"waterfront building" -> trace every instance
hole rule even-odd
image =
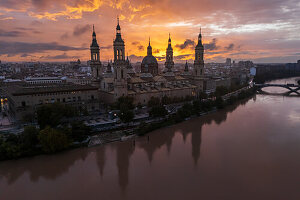
[[[21,119],[28,114],[33,115],[39,106],[46,104],[54,103],[58,102],[59,103],[70,105],[76,108],[80,111],[85,111],[92,112],[99,111],[100,107],[100,103],[98,89],[97,87],[89,85],[61,84],[37,85],[32,86],[27,84],[11,84],[6,87],[2,87],[8,99],[10,112],[16,119]]]

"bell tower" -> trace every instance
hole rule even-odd
[[[202,43],[202,38],[201,29],[200,27],[200,32],[198,38],[198,43],[195,49],[195,53],[194,70],[194,76],[197,77],[203,77],[204,75],[204,47]]]
[[[128,92],[127,85],[127,64],[125,60],[125,45],[121,35],[121,30],[119,22],[119,17],[117,21],[117,24],[118,22],[116,29],[116,37],[113,43],[114,51],[114,65],[113,63],[114,71],[114,98],[117,99],[123,96],[127,96]]]
[[[169,35],[168,46],[166,50],[166,59],[165,66],[166,72],[172,72],[174,67],[173,54],[173,49],[171,43],[171,38],[169,33]]]
[[[90,46],[91,57],[90,68],[91,66],[92,77],[94,80],[98,80],[101,77],[102,73],[102,67],[100,59],[100,50],[99,46],[97,42],[95,30],[94,25],[93,25],[92,42]]]

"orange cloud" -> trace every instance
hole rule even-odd
[[[82,2],[79,2],[76,6],[71,6],[66,4],[64,5],[66,9],[63,11],[51,13],[50,12],[46,12],[38,14],[31,12],[28,14],[32,17],[34,17],[39,19],[43,19],[43,18],[51,20],[56,21],[58,17],[63,16],[67,18],[68,19],[78,19],[82,18],[83,11],[84,12],[92,12],[100,8],[103,3],[101,1],[97,0],[86,0]]]

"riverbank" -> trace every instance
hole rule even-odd
[[[0,137],[0,160],[15,159],[43,154],[50,154],[84,146],[93,146],[112,142],[125,140],[146,134],[157,129],[175,124],[191,118],[208,114],[224,108],[226,105],[231,105],[237,101],[250,96],[254,94],[254,89],[248,86],[222,96],[199,100],[199,99],[189,101],[182,105],[176,112],[167,114],[163,116],[155,117],[150,120],[145,120],[138,123],[131,124],[130,127],[128,123],[114,131],[104,132],[97,134],[90,134],[92,133],[90,129],[82,124],[74,122],[66,126],[60,126],[59,128],[45,127],[42,131],[34,127],[30,127],[24,130],[24,133],[17,135],[11,134],[6,138]],[[71,142],[69,138],[73,139]]]
[[[138,126],[130,128],[124,131],[116,131],[108,133],[104,133],[98,134],[90,138],[88,145],[89,147],[98,145],[102,145],[108,143],[118,141],[122,141],[127,139],[131,139],[135,137],[142,136],[146,135],[148,133],[158,129],[176,124],[190,119],[202,116],[216,112],[226,107],[234,104],[241,100],[248,98],[255,94],[254,88],[247,86],[236,91],[222,96],[223,97],[218,97],[213,100],[209,99],[199,100],[195,100],[184,104],[176,113],[168,115],[164,117],[159,117],[155,119],[151,123],[141,122]]]

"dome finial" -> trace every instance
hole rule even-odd
[[[151,46],[150,43],[150,35],[149,38],[149,46]]]

